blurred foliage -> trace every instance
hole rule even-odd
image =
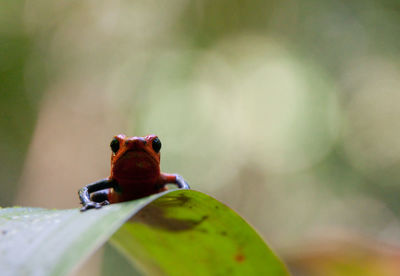
[[[5,192],[0,193],[0,201],[2,205],[7,205],[11,204],[16,191],[18,179],[22,169],[25,156],[32,136],[38,108],[37,105],[40,100],[42,94],[41,90],[26,86],[25,80],[26,76],[26,67],[29,61],[33,46],[33,38],[25,32],[23,22],[23,1],[0,1],[0,62],[1,66],[0,71],[0,113],[0,164],[0,189]],[[40,64],[37,64],[36,78],[41,78],[40,68]]]
[[[400,164],[400,93],[400,5],[393,0],[377,1],[243,1],[175,0],[164,3],[157,1],[34,1],[0,1],[1,115],[0,119],[1,147],[1,205],[17,204],[57,207],[76,206],[75,189],[108,174],[108,140],[116,133],[124,132],[130,135],[158,134],[163,142],[162,170],[183,174],[193,187],[216,196],[244,215],[282,253],[318,233],[328,234],[338,228],[352,231],[396,245],[400,244],[399,200]]]
[[[301,254],[292,254],[292,258],[288,257],[287,262],[292,268],[294,275],[305,276],[313,276],[324,275],[331,276],[354,275],[377,276],[394,276],[400,274],[399,251],[395,248],[369,239],[365,239],[358,237],[342,237],[341,239],[329,240],[321,240],[312,242],[307,249],[303,249]]]

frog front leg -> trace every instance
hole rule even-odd
[[[175,174],[175,182],[179,188],[184,189],[190,189],[190,187],[186,181],[185,181],[183,177],[177,174]]]
[[[176,184],[180,189],[190,189],[190,187],[183,177],[177,174],[170,174],[162,173],[161,176],[162,182],[162,187],[163,187],[167,184],[172,183]]]
[[[117,188],[118,184],[115,180],[107,179],[103,179],[87,185],[80,189],[78,192],[81,202],[83,206],[80,210],[81,211],[85,211],[89,209],[95,208],[97,209],[109,204],[108,200],[104,200],[103,202],[95,202],[90,199],[90,194],[94,192],[106,189],[113,188]]]

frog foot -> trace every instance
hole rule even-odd
[[[82,212],[86,211],[90,209],[98,209],[105,205],[109,205],[110,204],[108,200],[104,200],[106,201],[98,202],[94,202],[92,201],[88,202],[85,204],[83,206],[80,210]]]

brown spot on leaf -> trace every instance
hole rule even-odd
[[[209,217],[204,215],[201,219],[196,220],[192,219],[181,219],[169,217],[166,216],[165,208],[161,208],[159,204],[150,204],[144,208],[135,216],[130,220],[133,222],[138,222],[143,223],[149,225],[153,227],[159,228],[170,231],[174,231],[178,232],[192,229],[201,223]]]
[[[242,253],[238,253],[235,257],[235,261],[240,263],[244,261],[245,261],[245,257]]]

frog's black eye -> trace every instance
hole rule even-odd
[[[161,144],[162,145],[160,140],[157,136],[152,142],[153,151],[154,150],[157,154],[160,150],[161,148]]]
[[[110,145],[112,151],[115,155],[117,153],[120,147],[118,139],[114,138],[111,142]]]

